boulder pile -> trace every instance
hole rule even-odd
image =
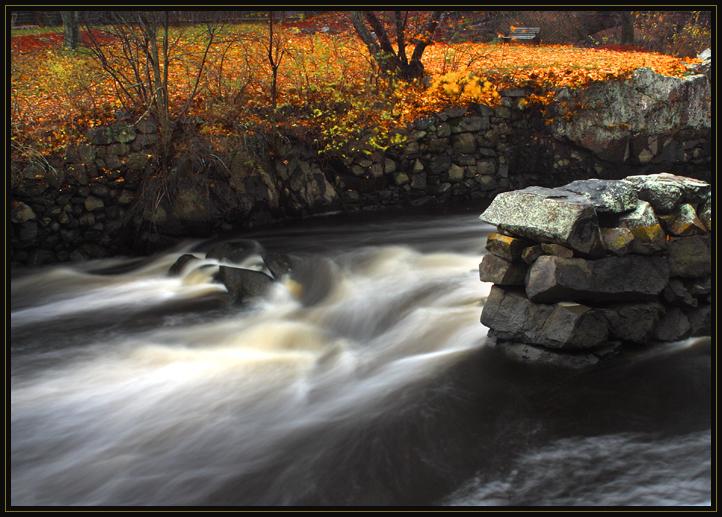
[[[503,352],[520,359],[581,367],[593,364],[625,343],[646,343],[654,341],[672,341],[711,333],[711,189],[709,183],[685,177],[664,173],[613,180],[594,179],[575,181],[558,188],[531,187],[498,195],[479,219],[497,226],[498,231],[488,235],[485,255],[479,267],[481,281],[494,283],[480,319]]]

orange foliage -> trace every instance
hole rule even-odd
[[[279,70],[279,113],[270,118],[269,93],[270,72],[267,60],[265,25],[228,26],[212,47],[198,94],[188,114],[204,122],[204,134],[229,134],[258,125],[277,127],[280,119],[288,128],[307,128],[324,150],[340,150],[347,142],[357,146],[363,132],[372,131],[371,147],[382,147],[391,142],[392,129],[445,106],[472,102],[495,106],[500,100],[499,92],[509,88],[527,88],[531,94],[521,104],[549,103],[558,88],[581,88],[595,81],[626,79],[638,67],[648,67],[668,76],[682,76],[686,71],[683,59],[652,52],[583,48],[561,45],[462,43],[435,43],[427,48],[422,60],[431,83],[429,87],[387,81],[380,77],[363,43],[353,34],[304,33],[297,25],[280,26],[288,54]],[[13,45],[11,79],[12,137],[43,151],[54,151],[79,138],[89,127],[110,122],[121,104],[113,84],[88,54],[66,54],[59,49],[25,48]],[[170,103],[183,103],[194,83],[197,62],[205,43],[199,33],[180,40],[170,68]]]

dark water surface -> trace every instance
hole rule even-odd
[[[491,230],[472,214],[325,219],[251,234],[268,249],[301,254],[310,265],[305,286],[287,280],[247,307],[231,309],[221,301],[225,288],[211,280],[219,262],[206,259],[175,279],[164,274],[182,252],[205,249],[208,243],[188,242],[174,251],[143,259],[112,259],[14,272],[11,290],[11,505],[710,505],[711,495],[711,363],[709,338],[635,349],[589,370],[571,372],[511,363],[485,344],[487,330],[478,321],[490,285],[479,283],[477,267],[484,249],[482,236]],[[252,258],[244,266],[261,268]]]

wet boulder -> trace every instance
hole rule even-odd
[[[173,265],[169,268],[168,273],[169,276],[180,276],[183,271],[185,270],[187,265],[191,263],[200,261],[199,258],[191,254],[182,254],[176,261]]]
[[[250,239],[236,239],[219,243],[212,246],[207,250],[206,257],[216,259],[222,262],[228,262],[236,264],[241,264],[248,259],[254,257],[261,256],[264,250],[258,241]]]
[[[631,255],[590,260],[578,258],[568,258],[546,255],[538,258],[530,268],[526,282],[526,293],[530,300],[539,303],[552,303],[569,300],[599,302],[603,301],[646,300],[656,297],[667,285],[669,277],[669,266],[664,257],[650,257]]]
[[[257,271],[247,269],[228,266],[220,266],[218,276],[220,282],[224,284],[228,291],[229,296],[234,303],[242,303],[252,298],[264,295],[273,283],[273,279],[264,273]]]
[[[598,221],[594,206],[586,197],[564,190],[539,187],[531,187],[520,190],[498,194],[484,213],[480,216],[481,220],[497,226],[502,231],[537,241],[561,244],[585,254],[589,254],[599,250],[601,246]]]

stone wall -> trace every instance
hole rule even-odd
[[[479,267],[481,281],[494,283],[481,315],[481,322],[489,328],[501,350],[519,359],[548,362],[576,367],[592,365],[624,343],[647,343],[651,341],[674,341],[691,336],[711,335],[711,191],[708,183],[670,174],[630,176],[623,180],[580,180],[555,189],[532,187],[498,195],[480,219],[497,226],[500,232],[489,235],[486,245],[488,252]]]
[[[673,170],[688,176],[709,179],[711,169],[709,80],[702,74],[682,79],[666,78],[643,69],[628,81],[598,84],[579,92],[560,91],[556,103],[545,109],[526,107],[521,101],[529,92],[522,90],[503,91],[501,106],[492,109],[481,105],[449,109],[400,130],[402,143],[384,151],[368,150],[348,156],[319,156],[312,147],[290,136],[270,139],[258,147],[246,143],[222,156],[201,140],[177,159],[166,194],[140,208],[136,202],[154,172],[155,125],[147,120],[134,124],[124,121],[90,131],[86,143],[69,147],[62,159],[12,164],[10,241],[12,261],[33,264],[97,257],[118,252],[143,251],[172,242],[176,236],[200,236],[328,211],[380,210],[386,207],[452,205],[468,202],[488,202],[498,193],[533,185],[554,187],[582,177],[613,178]]]

